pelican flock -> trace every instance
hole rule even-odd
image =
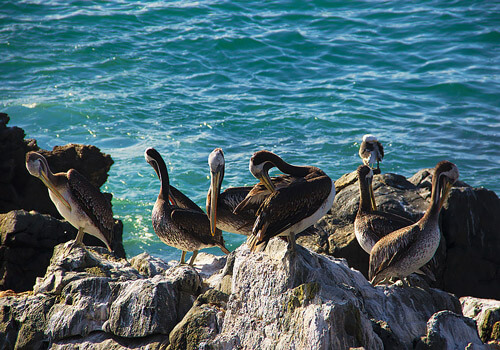
[[[273,152],[262,150],[255,152],[250,158],[249,171],[258,181],[254,186],[230,187],[221,192],[225,171],[225,157],[221,148],[215,148],[209,155],[210,183],[206,198],[206,213],[195,203],[170,183],[166,164],[158,151],[151,147],[144,150],[145,161],[152,166],[160,181],[160,190],[153,207],[151,216],[153,229],[160,240],[166,244],[182,251],[180,263],[184,265],[186,252],[194,252],[188,264],[193,265],[199,250],[217,246],[226,254],[230,253],[225,246],[222,231],[248,236],[246,244],[253,253],[264,251],[269,241],[275,237],[287,240],[290,253],[295,250],[295,236],[317,222],[331,209],[336,194],[334,181],[321,169],[313,165],[292,165]],[[373,285],[390,281],[394,278],[403,279],[413,272],[424,273],[433,279],[433,273],[426,264],[432,259],[441,240],[438,222],[440,210],[459,174],[457,166],[449,161],[441,161],[435,166],[432,184],[431,202],[422,218],[416,222],[394,214],[378,210],[372,186],[374,174],[380,173],[379,162],[384,158],[384,148],[374,135],[365,134],[358,153],[364,163],[357,168],[359,187],[359,208],[353,223],[355,236],[362,249],[369,255],[369,279]],[[47,186],[49,195],[60,214],[78,230],[78,235],[71,247],[82,244],[84,233],[88,233],[100,239],[111,252],[114,220],[110,201],[83,176],[74,169],[55,174],[50,170],[47,160],[38,152],[29,152],[26,156],[26,167],[29,173],[38,178]],[[268,172],[275,167],[281,174],[271,177]]]

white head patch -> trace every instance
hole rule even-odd
[[[223,153],[221,149],[219,148],[218,148],[213,150],[210,154],[208,158],[208,163],[210,167],[211,171],[216,171],[216,169],[220,167],[225,165],[225,161]]]
[[[370,134],[365,134],[363,137],[363,142],[377,142],[377,138],[374,135]]]

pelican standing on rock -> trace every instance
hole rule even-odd
[[[374,167],[369,164],[377,163],[377,173],[380,173],[379,162],[383,160],[384,154],[384,150],[382,145],[375,136],[370,134],[363,135],[363,140],[360,147],[359,151],[359,155],[362,160],[364,165],[372,166],[370,167]]]
[[[112,251],[110,246],[113,236],[113,230],[114,222],[111,203],[105,198],[103,194],[75,169],[71,169],[65,173],[63,172],[54,174],[52,173],[44,156],[36,152],[28,152],[26,156],[26,168],[30,174],[40,179],[48,188],[49,196],[61,215],[65,219],[78,230],[77,236],[71,248],[75,245],[83,245],[82,241],[85,232],[90,234],[96,237],[102,241],[110,252]]]
[[[295,235],[301,232],[318,221],[332,206],[335,195],[335,189],[334,182],[319,168],[312,166],[295,166],[288,163],[274,153],[263,150],[256,153],[251,157],[249,167],[252,174],[267,188],[270,193],[262,203],[259,208],[252,232],[252,236],[248,238],[247,243],[252,251],[263,250],[271,238],[275,236],[287,236],[290,250],[295,250]],[[274,185],[268,173],[272,167],[276,167],[286,175],[280,176],[287,180],[281,183],[279,188]],[[245,200],[241,202],[235,210],[236,214],[244,209],[247,205],[251,205],[255,195],[251,191]]]
[[[368,165],[360,165],[357,170],[359,185],[360,198],[359,207],[354,223],[355,234],[358,241],[363,250],[369,254],[377,241],[389,233],[401,228],[414,224],[414,221],[392,213],[378,211],[376,205],[372,186],[373,176],[373,171]]]
[[[459,177],[458,168],[452,163],[448,161],[441,161],[435,167],[432,184],[431,202],[423,217],[414,224],[395,231],[380,239],[373,247],[370,254],[369,277],[373,286],[392,277],[404,278],[410,274],[416,272],[434,256],[440,241],[440,233],[438,221],[441,208],[453,184]]]
[[[206,200],[206,209],[210,222],[212,235],[215,235],[216,227],[224,231],[245,235],[249,236],[252,232],[252,228],[255,218],[256,208],[251,208],[238,214],[232,213],[238,204],[246,198],[252,187],[237,187],[229,188],[220,194],[220,192],[225,170],[225,161],[223,152],[221,148],[216,148],[210,154],[208,158],[208,162],[210,169],[211,183]]]
[[[220,193],[222,182],[224,177],[225,165],[224,155],[222,149],[216,148],[211,153],[208,158],[208,163],[210,168],[211,184],[207,195],[206,208],[211,224],[211,230],[213,235],[216,227],[224,231],[240,234],[248,236],[251,235],[256,213],[263,202],[271,192],[264,185],[260,183],[252,187],[235,187],[227,188],[224,192]],[[289,183],[289,175],[279,177],[271,177],[270,181],[275,188],[280,188]],[[241,207],[237,214],[234,213],[235,208],[247,197],[251,198],[251,201],[247,201],[244,208]]]
[[[159,194],[152,211],[152,223],[155,232],[162,242],[168,245],[181,250],[182,252],[180,263],[184,264],[185,255],[188,250],[194,252],[188,264],[193,265],[196,257],[200,249],[218,246],[224,253],[228,254],[229,252],[225,247],[221,231],[218,229],[213,237],[210,231],[210,223],[206,214],[200,209],[191,208],[194,203],[188,199],[179,191],[173,192],[169,183],[169,178],[166,165],[160,154],[153,148],[148,148],[145,152],[145,160],[152,166],[160,180],[161,185]],[[179,206],[181,201],[184,205]],[[169,203],[169,198],[173,203]]]

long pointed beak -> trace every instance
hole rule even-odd
[[[211,187],[210,210],[209,217],[210,223],[210,227],[212,236],[215,236],[216,228],[217,203],[220,190],[220,180],[221,172],[213,172],[211,178]]]
[[[67,201],[61,194],[53,185],[48,179],[44,173],[42,171],[41,175],[41,179],[44,184],[48,187],[50,191],[52,191],[56,196],[68,209],[69,210],[71,210],[71,206]]]
[[[378,210],[377,209],[375,198],[372,185],[372,180],[371,178],[368,182],[369,192],[372,209],[374,211]]]
[[[276,188],[275,187],[271,180],[270,176],[266,173],[267,174],[263,174],[259,179],[268,190],[272,193],[276,192]]]

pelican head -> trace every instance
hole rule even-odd
[[[225,167],[225,163],[224,154],[221,148],[215,148],[210,154],[208,158],[208,162],[210,169],[211,181],[210,190],[209,195],[210,193],[209,204],[210,208],[208,212],[209,216],[211,232],[214,237],[216,229],[217,201],[220,192],[221,186],[223,180]]]
[[[438,182],[438,187],[439,195],[435,197],[439,204],[439,209],[441,208],[449,193],[453,184],[454,184],[459,177],[459,173],[458,169],[455,164],[445,160],[438,163],[435,168],[433,180]]]
[[[26,167],[28,171],[31,175],[36,177],[40,179],[52,193],[54,193],[61,202],[71,211],[71,207],[68,202],[58,190],[54,183],[54,175],[51,171],[45,157],[37,152],[31,151],[26,154]]]
[[[267,189],[272,193],[276,192],[275,188],[268,173],[269,170],[276,165],[270,160],[270,157],[278,157],[272,153],[268,151],[262,150],[257,152],[251,157],[249,165],[249,170],[255,178],[262,182]]]
[[[370,198],[371,206],[372,206],[372,210],[377,210],[372,184],[374,174],[372,169],[369,166],[365,165],[360,165],[357,170],[358,180],[360,181],[364,181],[367,187]]]
[[[365,134],[363,137],[363,142],[376,142],[378,141],[376,137],[377,136],[375,136],[371,134]]]

